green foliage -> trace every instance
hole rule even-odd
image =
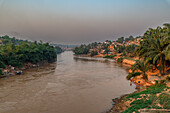
[[[107,55],[102,58],[113,58],[117,55]]]
[[[131,72],[133,73],[129,73],[127,77],[126,76],[127,80],[129,80],[133,77],[141,75],[141,72]]]
[[[146,73],[152,66],[152,65],[147,63],[146,61],[146,63],[140,60],[136,60],[136,63],[135,64],[131,66],[131,71],[132,69],[133,73],[137,70],[140,70],[142,74],[144,79],[147,80],[148,80],[147,74]]]
[[[121,43],[123,43],[124,39],[124,37],[121,37],[117,39],[116,42]]]
[[[159,97],[160,101],[160,104],[163,105],[167,103],[169,103],[170,104],[170,96],[168,94],[164,93],[162,93],[162,95],[161,93]],[[169,99],[169,102],[168,101]]]
[[[170,59],[170,31],[168,26],[170,25],[170,24],[164,24],[164,28],[158,27],[155,29],[149,28],[149,30],[145,32],[144,36],[142,38],[142,42],[141,40],[140,46],[137,47],[136,52],[138,56],[143,58],[146,61],[149,57],[152,64],[154,64],[157,69],[159,69],[161,74],[164,74],[165,70],[165,66]]]
[[[0,68],[0,77],[2,74],[2,70]]]
[[[87,54],[89,53],[90,47],[91,46],[82,45],[79,47],[75,47],[73,50],[73,51],[76,55]]]
[[[6,66],[1,59],[0,64],[0,68],[6,68]]]
[[[46,60],[50,61],[54,59],[56,59],[56,51],[54,47],[49,45],[49,43],[45,43],[43,44],[41,40],[41,43],[33,42],[24,41],[13,38],[7,37],[9,36],[5,36],[0,38],[3,40],[5,40],[6,44],[0,48],[0,67],[6,68],[5,67],[5,65],[10,65],[18,67],[22,67],[22,64],[25,62],[37,63],[41,61]]]
[[[57,54],[64,52],[63,51],[60,47],[56,46],[55,49]]]
[[[165,84],[166,80],[160,80],[160,84]]]
[[[110,49],[108,48],[106,48],[104,53],[108,55],[108,54],[110,51]]]
[[[98,55],[98,52],[96,51],[91,51],[90,54],[91,57],[95,55]]]
[[[140,95],[143,94],[155,94],[159,93],[165,89],[166,88],[168,87],[164,84],[158,84],[160,85],[155,85],[150,87],[143,91],[132,94],[128,95],[126,98],[128,99],[133,98],[138,99],[136,98],[141,98]]]
[[[122,57],[120,58],[118,58],[117,61],[118,63],[122,63],[124,58]]]
[[[170,76],[167,76],[166,79],[168,81],[170,81]]]
[[[7,35],[4,36],[0,37],[1,41],[2,39],[3,44],[6,44],[4,45],[11,43],[15,45],[20,45],[24,42],[28,43],[32,43],[26,40],[17,39],[14,37],[12,38]]]
[[[125,46],[118,46],[117,49],[118,53],[122,53],[125,49]]]
[[[134,37],[133,36],[129,36],[129,38],[125,38],[125,42],[127,42],[131,40],[132,42],[134,39]]]
[[[124,53],[131,54],[131,56],[134,56],[135,54],[135,50],[137,46],[138,45],[133,44],[126,46],[124,51],[126,52]]]
[[[122,58],[127,59],[134,61],[135,61],[133,58],[125,57]]]
[[[169,94],[163,93],[162,94],[161,92],[165,90],[165,88],[169,88],[165,85],[159,84],[158,86],[156,85],[150,87],[143,91],[128,95],[126,98],[127,100],[131,100],[133,99],[131,98],[136,99],[130,103],[131,107],[130,107],[121,113],[127,113],[138,112],[136,113],[140,112],[137,110],[147,108],[161,109],[165,108],[163,109],[170,109],[170,98]],[[160,104],[164,106],[163,108],[156,105],[159,104]],[[156,96],[156,94],[160,93],[159,97]]]
[[[103,46],[99,49],[107,49],[109,45],[110,44],[104,44],[106,43],[101,44],[99,41],[99,43],[95,42],[93,43],[87,45],[83,44],[82,43],[79,47],[75,47],[73,50],[73,51],[76,55],[80,55],[85,54],[86,55],[90,53],[90,49],[96,49],[98,45],[99,44]],[[109,40],[109,42],[110,42],[110,41]]]

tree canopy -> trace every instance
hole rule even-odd
[[[43,43],[41,42],[39,43],[35,41],[36,42],[32,42],[20,40],[13,38],[8,37],[10,36],[3,36],[5,37],[1,37],[1,39],[4,45],[1,45],[0,48],[0,63],[1,65],[5,64],[6,65],[10,65],[18,67],[22,67],[24,62],[36,63],[40,62],[44,60],[50,61],[56,59],[56,52],[55,48],[48,43]]]

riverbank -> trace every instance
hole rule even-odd
[[[113,103],[113,107],[108,111],[105,113],[119,113],[125,110],[126,108],[126,104],[121,101],[124,101],[127,96],[131,94],[126,94],[124,95],[123,95],[119,97],[112,99]],[[133,94],[137,92],[139,91],[134,91],[136,92],[130,93]]]
[[[132,82],[137,85],[144,86],[149,87],[147,86],[152,86],[156,83],[155,80],[159,80],[158,81],[166,79],[169,75],[170,78],[170,73],[167,71],[170,70],[170,66],[169,68],[167,68],[166,67],[165,72],[168,72],[163,76],[161,76],[159,72],[159,70],[150,71],[150,70],[145,73],[148,75],[148,81],[146,81],[144,80],[142,75],[134,77],[132,78],[134,79],[131,79]],[[112,58],[107,58],[109,59],[113,59],[117,62],[118,62],[120,58],[122,58],[120,63],[124,64],[122,65],[128,67],[129,67],[129,68],[136,63],[136,60],[140,60],[139,59],[138,57],[130,58],[126,57],[124,58],[119,55],[119,54],[117,55],[116,55]],[[91,56],[93,57],[91,58],[103,58],[107,55],[100,54],[98,55]],[[77,55],[75,56],[86,57],[91,57],[90,55]],[[130,73],[133,72],[129,69],[128,72]]]
[[[127,101],[127,99],[126,98],[131,95],[136,95],[138,93],[142,93],[142,92],[147,90],[147,87],[152,87],[156,84],[154,80],[159,80],[159,81],[162,80],[166,79],[167,76],[170,76],[170,74],[165,75],[160,77],[161,76],[154,76],[154,74],[150,72],[146,73],[149,75],[148,77],[152,82],[145,82],[142,78],[142,76],[134,77],[131,81],[137,86],[138,90],[139,91],[136,91],[130,94],[126,94],[122,96],[121,96],[118,98],[113,99],[113,103],[114,103],[112,108],[107,112],[105,113],[118,113],[122,112],[126,110],[130,107],[132,106],[130,104],[134,101],[136,101],[136,99],[133,99],[133,101]],[[126,60],[122,61],[122,64],[125,66],[131,67],[131,65],[135,64],[135,58],[134,60],[128,59],[124,59]],[[169,91],[170,84],[168,82],[167,87],[169,87],[165,89],[168,90],[168,91],[166,91],[167,95],[169,95]],[[100,57],[96,56],[92,57],[95,58],[101,58],[101,55]],[[158,92],[161,93],[163,95],[164,92]],[[158,109],[152,109],[153,111]],[[113,58],[116,60],[119,59],[116,57],[117,59]],[[167,112],[166,108],[164,111]],[[86,57],[90,57],[88,56],[86,55]],[[152,106],[153,108],[156,106]],[[80,56],[83,57],[83,55]],[[160,104],[158,103],[157,103],[158,105]],[[164,107],[162,106],[161,106],[162,108]],[[150,98],[152,97],[147,97]],[[153,82],[154,81],[154,84]],[[142,112],[142,109],[141,110]]]
[[[150,113],[150,112],[154,113],[161,112],[166,113],[170,112],[170,102],[169,104],[170,98],[170,83],[165,84],[167,85],[163,84],[159,84],[152,86],[151,87],[142,89],[133,93],[124,95],[118,98],[113,99],[113,103],[114,103],[112,108],[107,112],[105,113],[121,113],[119,112],[126,113],[130,113],[134,112],[136,113],[138,112],[143,113],[147,112]]]
[[[23,63],[23,67],[18,68],[20,67],[14,67],[10,65],[6,66],[6,68],[2,70],[3,75],[0,76],[0,78],[10,77],[11,76],[18,75],[22,75],[23,74],[25,70],[33,68],[37,68],[49,63],[52,63],[46,60],[39,62],[35,64],[31,63]],[[53,60],[56,61],[56,59]]]

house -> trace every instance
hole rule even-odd
[[[125,43],[125,46],[131,45],[132,44],[139,45],[140,43],[141,38],[137,38],[139,39],[135,39],[134,41],[131,40]]]
[[[103,43],[107,44],[110,44],[110,41],[107,40]]]
[[[0,44],[3,44],[2,40],[0,38]]]
[[[111,51],[115,51],[114,50],[115,45],[113,44],[112,44],[108,47]]]
[[[103,48],[102,47],[102,44],[98,44],[96,48],[99,49]]]

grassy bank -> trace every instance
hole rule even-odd
[[[134,113],[139,113],[144,109],[152,111],[152,110],[156,111],[161,109],[161,110],[166,112],[169,111],[170,111],[170,87],[168,85],[164,84],[157,84],[155,85],[150,87],[146,89],[136,92],[135,93],[124,96],[119,99],[115,99],[114,102],[116,102],[112,109],[111,109],[109,113]]]

